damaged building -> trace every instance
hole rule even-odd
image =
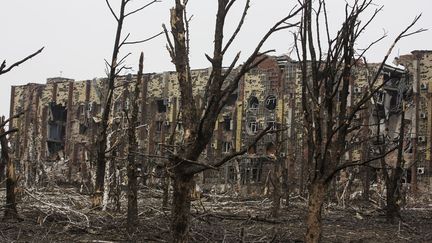
[[[285,56],[269,58],[244,76],[237,89],[221,112],[211,142],[202,156],[202,160],[214,160],[234,151],[239,151],[251,141],[257,134],[268,126],[274,129],[286,128],[280,132],[266,135],[244,155],[232,160],[217,171],[209,170],[200,175],[200,181],[209,188],[217,186],[217,189],[236,188],[246,193],[259,192],[268,180],[268,176],[275,162],[274,157],[283,162],[291,182],[300,186],[307,180],[303,161],[305,148],[303,140],[304,128],[302,124],[301,93],[301,72],[297,62]],[[97,137],[97,129],[101,116],[106,85],[105,79],[98,79],[79,81],[63,78],[49,78],[46,84],[29,84],[11,87],[10,115],[25,111],[24,115],[11,121],[11,125],[20,130],[10,138],[16,164],[26,183],[36,182],[44,177],[69,182],[87,182],[91,180],[94,167],[95,150],[92,145]],[[164,168],[163,159],[146,155],[164,155],[169,136],[174,132],[181,135],[183,131],[180,116],[179,88],[175,72],[146,73],[140,88],[138,123],[136,130],[138,137],[139,150],[141,155],[139,163],[144,183],[157,183],[158,168]],[[415,51],[411,54],[399,57],[399,64],[404,65],[412,88],[413,111],[408,118],[412,125],[410,146],[415,146],[412,163],[415,168],[411,176],[416,176],[427,184],[431,184],[428,178],[432,171],[431,155],[432,87],[432,51]],[[127,125],[126,113],[131,106],[129,101],[136,79],[136,75],[125,75],[117,78],[109,124],[108,141],[109,157],[120,166],[126,159],[125,129]],[[392,119],[391,111],[386,109],[400,103],[400,98],[389,85],[377,97],[377,102],[381,102],[384,110],[376,112],[385,119]],[[203,97],[206,83],[211,71],[207,69],[191,70],[195,97]],[[366,72],[359,71],[353,80],[350,95],[352,100],[367,88]],[[347,159],[353,159],[361,156],[362,148],[358,147],[347,155]],[[180,135],[175,143],[181,143]]]

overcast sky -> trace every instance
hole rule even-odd
[[[0,24],[1,28],[0,45],[0,58],[10,64],[44,46],[44,51],[35,58],[4,75],[0,76],[0,114],[9,115],[10,85],[22,85],[30,82],[37,83],[45,83],[46,78],[59,76],[81,80],[105,76],[104,59],[110,59],[115,31],[115,22],[103,0],[0,0]],[[366,55],[371,63],[380,60],[397,34],[418,14],[423,13],[422,19],[418,22],[417,27],[432,29],[432,9],[428,0],[375,0],[376,5],[384,5],[384,9],[359,42],[359,48],[367,46],[369,42],[381,36],[385,31],[389,36]],[[252,0],[252,5],[242,32],[229,53],[230,57],[241,50],[243,59],[251,52],[261,36],[279,19],[285,16],[298,0]],[[211,53],[214,22],[217,0],[189,0],[188,14],[193,15],[191,26],[191,68],[201,68],[210,66],[203,53]],[[169,24],[169,9],[175,0],[162,0],[162,1],[131,17],[126,20],[124,33],[131,33],[131,40],[143,39],[160,32],[162,23]],[[122,54],[132,53],[127,60],[127,64],[133,67],[137,66],[139,51],[145,51],[145,72],[159,72],[174,69],[166,52],[164,39],[162,36],[149,42],[123,48]],[[432,30],[403,40],[396,47],[391,58],[400,54],[406,54],[418,49],[432,49]],[[275,49],[277,55],[287,53],[292,45],[292,36],[288,31],[274,35],[268,42],[264,49]],[[340,20],[343,16],[345,0],[329,0],[327,5],[332,29],[340,28]],[[240,0],[227,20],[227,37],[240,16],[245,0]],[[132,0],[131,9],[149,1],[141,0]],[[113,6],[117,7],[119,0],[111,0]]]

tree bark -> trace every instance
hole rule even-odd
[[[273,198],[272,205],[272,209],[271,213],[272,217],[276,218],[279,216],[280,204],[281,196],[280,169],[280,159],[276,159],[274,162],[273,175],[271,179],[272,185],[273,185],[273,189],[272,200]]]
[[[136,164],[129,161],[127,176],[128,174],[128,191],[127,195],[128,199],[127,223],[127,230],[129,234],[131,234],[135,233],[138,223],[138,216],[137,191],[138,193],[137,186],[137,181]],[[128,159],[134,160],[134,158],[130,158]]]
[[[115,40],[112,57],[110,65],[110,73],[108,77],[108,88],[106,96],[105,105],[102,114],[102,118],[101,123],[99,127],[99,135],[96,141],[97,156],[96,163],[96,172],[95,191],[92,200],[92,208],[98,208],[101,206],[102,202],[104,187],[104,182],[106,163],[106,156],[105,156],[107,145],[107,135],[108,123],[111,107],[113,93],[114,87],[114,82],[117,75],[117,69],[118,65],[117,60],[120,48],[120,40],[122,31],[123,23],[125,16],[125,7],[128,1],[122,0],[120,10],[120,15],[117,21],[117,27]]]
[[[405,122],[405,112],[403,106],[401,114],[401,120],[399,133],[400,138],[399,139],[397,159],[395,168],[392,171],[390,179],[386,183],[387,187],[386,210],[386,214],[388,222],[393,223],[395,222],[396,218],[400,218],[400,208],[398,202],[401,197],[401,181],[403,173],[403,168],[404,164],[403,157],[404,130]]]
[[[137,176],[137,171],[136,158],[135,154],[138,149],[138,145],[135,128],[137,124],[137,119],[138,111],[139,107],[137,102],[139,97],[140,91],[140,86],[142,81],[143,71],[143,63],[144,55],[141,51],[139,62],[139,68],[136,82],[134,91],[131,102],[132,108],[131,116],[129,120],[128,133],[128,165],[127,169],[128,183],[128,190],[127,194],[128,198],[127,226],[128,233],[131,235],[135,233],[138,223],[138,209],[137,196],[138,192],[137,183],[138,185]]]
[[[363,188],[362,197],[365,202],[368,202],[370,198],[370,174],[371,170],[370,168],[365,166],[364,168],[363,166],[361,170],[362,174],[362,186]]]
[[[327,184],[323,181],[317,180],[310,185],[310,195],[308,203],[307,227],[305,238],[305,243],[316,243],[321,241],[322,233],[321,212],[324,201],[327,188]]]
[[[16,184],[16,180],[15,167],[9,155],[8,139],[5,135],[0,138],[1,148],[1,154],[2,160],[6,161],[6,202],[4,214],[4,219],[17,219],[18,215],[16,205],[16,196],[15,192]],[[5,131],[3,127],[0,129],[0,133],[3,134]],[[4,120],[4,116],[2,119]]]
[[[0,183],[1,185],[3,181],[5,176],[6,161],[4,159],[0,159]]]
[[[169,196],[169,186],[170,180],[169,176],[167,172],[167,168],[164,168],[163,176],[162,181],[163,194],[162,203],[162,207],[164,210],[168,208]]]
[[[171,228],[173,239],[173,243],[183,243],[188,242],[189,232],[190,211],[191,203],[191,191],[194,184],[193,175],[182,175],[178,172],[174,177],[174,181],[173,185],[174,189],[173,193],[172,212],[172,223]]]

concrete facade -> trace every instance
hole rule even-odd
[[[273,163],[266,154],[276,148],[278,159],[282,160],[292,182],[302,184],[307,178],[303,162],[305,150],[302,120],[301,97],[301,73],[297,62],[285,56],[269,58],[243,77],[237,90],[219,116],[212,140],[202,158],[204,160],[215,160],[232,151],[238,151],[249,143],[254,136],[269,125],[275,128],[287,128],[278,134],[266,135],[257,145],[249,149],[247,154],[228,163],[218,171],[206,171],[200,177],[203,183],[211,185],[218,184],[234,186],[248,185],[248,193],[259,189],[265,184]],[[25,111],[23,116],[12,120],[11,125],[20,131],[12,136],[11,141],[14,158],[27,183],[43,178],[55,164],[57,173],[55,179],[78,182],[90,180],[95,152],[91,145],[95,139],[106,88],[105,79],[98,79],[79,81],[63,78],[51,78],[44,84],[31,84],[11,87],[10,115]],[[166,143],[172,133],[182,134],[182,125],[179,121],[179,90],[175,72],[144,74],[144,81],[140,87],[138,136],[142,170],[149,178],[153,176],[155,168],[163,166],[163,162],[159,159],[147,155],[163,155]],[[432,51],[415,51],[399,58],[399,63],[405,66],[410,76],[414,98],[414,111],[409,113],[412,126],[412,143],[416,145],[415,173],[420,179],[432,174],[431,154],[432,142]],[[110,153],[108,157],[118,162],[120,166],[126,158],[125,143],[125,129],[127,125],[127,112],[131,106],[129,101],[136,75],[127,75],[117,78],[110,120],[109,143]],[[368,71],[360,66],[353,75],[349,102],[354,102],[367,88]],[[202,98],[207,79],[210,73],[209,69],[192,70],[195,96]],[[358,146],[347,154],[347,159],[357,160],[361,158],[362,148]],[[354,122],[361,123],[366,115],[362,115]],[[175,143],[181,143],[179,135]]]

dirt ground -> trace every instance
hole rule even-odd
[[[142,189],[139,195],[140,225],[138,234],[132,237],[126,233],[126,215],[124,207],[119,214],[111,210],[103,211],[96,211],[88,209],[90,204],[88,195],[80,195],[75,188],[55,188],[48,190],[26,190],[22,193],[19,206],[20,220],[16,222],[0,221],[0,242],[131,242],[133,238],[138,242],[169,242],[170,237],[169,222],[169,211],[161,209],[161,192],[153,189]],[[305,226],[306,206],[305,199],[298,197],[294,198],[288,207],[282,207],[279,218],[269,218],[271,202],[268,198],[239,198],[227,195],[213,195],[194,201],[192,211],[191,242],[302,242]],[[412,205],[401,212],[403,220],[396,224],[388,224],[385,219],[383,211],[376,206],[357,203],[351,203],[344,208],[336,206],[326,206],[323,212],[324,237],[322,242],[432,242],[432,204],[427,203]],[[4,199],[4,190],[0,189],[0,196]],[[0,208],[0,213],[3,214],[3,208]],[[123,205],[127,203],[123,197]]]

